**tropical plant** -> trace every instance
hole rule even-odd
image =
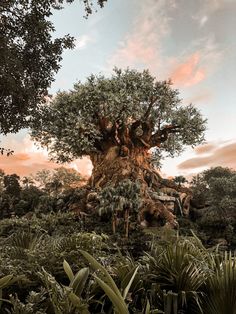
[[[16,281],[16,277],[15,279],[13,275],[7,275],[1,278],[0,279],[0,308],[1,310],[2,302],[5,301],[7,301],[2,299],[2,289],[5,288],[10,285],[14,282]]]
[[[175,241],[163,244],[165,246],[153,246],[152,250],[143,257],[143,261],[146,265],[145,268],[146,280],[150,288],[150,299],[151,305],[157,305],[161,306],[166,314],[177,313],[184,310],[193,311],[190,313],[198,313],[202,311],[201,300],[202,294],[202,286],[208,278],[210,271],[208,265],[209,253],[202,245],[197,238],[188,239],[177,237]]]
[[[127,238],[129,234],[130,222],[132,216],[136,218],[133,220],[137,220],[137,215],[138,211],[141,206],[140,190],[140,186],[138,182],[133,182],[128,179],[125,179],[119,183],[116,187],[109,186],[103,189],[99,194],[99,206],[98,211],[100,216],[105,214],[107,215],[112,214],[112,227],[113,233],[115,233],[120,219],[123,218],[124,222],[125,235]]]
[[[49,295],[50,300],[55,314],[62,314],[66,313],[77,314],[88,314],[88,304],[81,299],[81,295],[85,286],[89,273],[88,268],[84,268],[79,271],[74,275],[72,270],[69,265],[65,260],[63,266],[66,273],[70,281],[69,286],[62,285],[57,282],[55,278],[44,269],[39,273],[39,275],[43,282]]]
[[[129,290],[138,271],[138,267],[136,267],[132,270],[132,274],[130,279],[127,283],[127,285],[120,290],[108,272],[105,267],[104,267],[99,263],[88,253],[82,250],[80,250],[81,253],[86,259],[89,263],[91,268],[96,271],[100,271],[96,274],[98,275],[93,275],[95,279],[98,284],[104,291],[108,297],[111,301],[114,307],[115,313],[129,314],[128,305],[126,302],[127,297],[129,292]]]
[[[25,298],[24,302],[23,302],[18,298],[17,294],[13,296],[12,294],[9,299],[10,303],[10,305],[9,309],[6,309],[6,313],[13,314],[45,314],[47,310],[48,310],[50,305],[47,298],[47,293],[46,289],[41,287],[39,291],[38,292],[34,291],[30,291],[29,295]]]
[[[217,255],[212,255],[211,265],[212,271],[208,277],[205,283],[203,302],[203,309],[205,314],[223,314],[227,313],[234,314],[236,313],[236,258],[232,256],[232,252],[225,252],[224,257]]]

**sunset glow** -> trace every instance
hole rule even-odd
[[[196,148],[189,149],[181,156],[174,159],[167,159],[163,164],[162,172],[169,176],[181,174],[190,175],[203,169],[218,165],[230,167],[236,169],[236,91],[235,87],[236,51],[235,41],[236,15],[236,2],[232,0],[191,0],[187,1],[165,0],[109,0],[104,8],[86,19],[83,18],[82,8],[77,2],[67,6],[53,15],[57,36],[69,33],[76,38],[76,49],[64,52],[61,69],[57,75],[50,91],[54,95],[59,90],[69,90],[77,80],[83,81],[90,74],[103,73],[109,76],[114,66],[125,68],[149,69],[151,73],[161,80],[171,78],[174,87],[178,88],[184,104],[191,102],[197,106],[208,120],[208,128],[206,134],[206,144]],[[44,149],[36,147],[30,138],[26,129],[17,134],[1,138],[1,146],[15,150],[14,154],[8,157],[0,156],[0,168],[7,173],[16,173],[22,176],[30,174],[42,169],[53,169],[59,165],[49,160],[48,152]],[[90,176],[93,166],[87,157],[74,161],[66,166],[75,169],[84,175]]]

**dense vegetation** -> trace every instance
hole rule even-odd
[[[10,208],[10,217],[0,220],[0,259],[0,288],[3,294],[2,313],[112,313],[113,309],[117,313],[224,313],[235,313],[236,275],[236,263],[230,252],[224,254],[224,250],[235,244],[234,233],[236,224],[235,213],[235,172],[227,168],[218,167],[207,170],[193,178],[191,185],[194,194],[189,218],[179,216],[180,224],[179,232],[164,227],[141,229],[131,218],[129,237],[126,237],[125,226],[121,218],[115,234],[110,219],[104,219],[103,214],[109,203],[109,191],[105,190],[100,196],[101,206],[92,214],[84,216],[77,212],[68,212],[70,202],[66,204],[65,200],[75,200],[78,204],[85,187],[81,186],[81,178],[77,173],[60,168],[53,172],[42,171],[32,178],[25,178],[20,181],[17,175],[6,175],[2,172],[1,199],[7,195],[15,210],[20,210],[13,215]],[[18,204],[28,195],[34,197],[34,202],[23,210],[16,202],[16,192],[18,196]],[[115,191],[117,200],[119,194],[125,196],[122,186]],[[200,236],[208,248],[201,243]],[[179,181],[184,182],[183,178],[175,178]],[[33,189],[37,189],[37,194],[32,193]],[[5,204],[1,203],[1,212]],[[135,205],[140,199],[135,198]],[[193,227],[195,234],[190,233]],[[135,215],[135,211],[129,215]]]
[[[31,126],[32,136],[50,149],[53,158],[64,162],[86,155],[90,156],[94,167],[92,177],[86,186],[77,171],[61,168],[51,171],[42,170],[32,177],[21,178],[16,174],[7,174],[0,172],[0,313],[21,314],[136,313],[149,314],[153,313],[174,314],[193,313],[216,314],[236,313],[236,260],[230,250],[236,246],[236,172],[230,169],[218,167],[207,170],[193,178],[189,188],[185,188],[186,179],[180,175],[172,181],[162,179],[152,164],[158,162],[163,152],[172,156],[181,152],[186,145],[196,146],[204,140],[205,121],[198,110],[191,105],[182,107],[177,90],[173,89],[170,81],[159,82],[146,71],[124,70],[115,69],[113,76],[109,78],[93,75],[83,84],[79,81],[71,92],[59,92],[52,102],[45,104],[48,96],[48,89],[59,67],[63,49],[73,47],[73,38],[69,36],[53,39],[54,26],[49,19],[53,11],[75,0],[2,0],[0,4],[1,45],[0,50],[0,134],[13,133],[24,127]],[[93,12],[93,2],[102,8],[106,0],[83,0],[86,17]],[[0,147],[0,154],[6,150]]]
[[[59,69],[63,50],[67,48],[73,48],[73,37],[69,35],[59,38],[53,38],[53,34],[55,27],[50,20],[54,10],[62,9],[64,4],[73,2],[73,0],[0,0],[0,30],[1,28],[0,38],[0,134],[14,133],[23,128],[28,127],[30,121],[37,113],[38,105],[46,100],[48,93],[48,89],[53,81],[55,74]],[[86,17],[93,12],[93,4],[97,3],[99,7],[103,7],[106,0],[100,0],[96,1],[88,0],[81,1],[84,6]]]

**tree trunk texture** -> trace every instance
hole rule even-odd
[[[138,220],[143,227],[166,225],[172,228],[176,228],[178,225],[175,214],[162,202],[157,197],[157,193],[166,189],[173,190],[182,189],[176,185],[171,183],[167,180],[163,180],[159,174],[152,165],[150,159],[150,154],[147,148],[142,147],[130,149],[126,146],[111,146],[105,153],[99,154],[94,154],[91,158],[93,165],[92,175],[89,181],[89,186],[94,190],[100,190],[108,186],[115,186],[123,180],[128,179],[134,182],[139,182],[141,188],[140,190],[142,202],[138,217]],[[113,230],[114,232],[115,227],[114,225]]]

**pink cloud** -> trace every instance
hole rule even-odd
[[[161,43],[163,38],[169,33],[169,19],[167,16],[166,11],[169,5],[163,1],[146,0],[145,3],[139,2],[139,13],[134,22],[131,31],[119,45],[117,49],[108,61],[108,67],[113,68],[114,66],[123,67],[143,67],[148,68],[154,72],[161,63],[162,45]]]
[[[186,170],[204,167],[207,168],[207,167],[220,166],[236,169],[236,142],[216,148],[209,147],[204,150],[205,149],[200,149],[200,153],[198,149],[198,157],[191,158],[185,161],[178,165],[178,169]],[[205,154],[206,153],[210,153],[206,156],[201,156],[201,154]]]
[[[201,57],[199,52],[196,52],[190,56],[182,63],[176,66],[176,67],[170,75],[171,78],[173,82],[177,85],[186,86],[184,87],[195,85],[205,79],[206,75],[206,71],[201,65]]]

